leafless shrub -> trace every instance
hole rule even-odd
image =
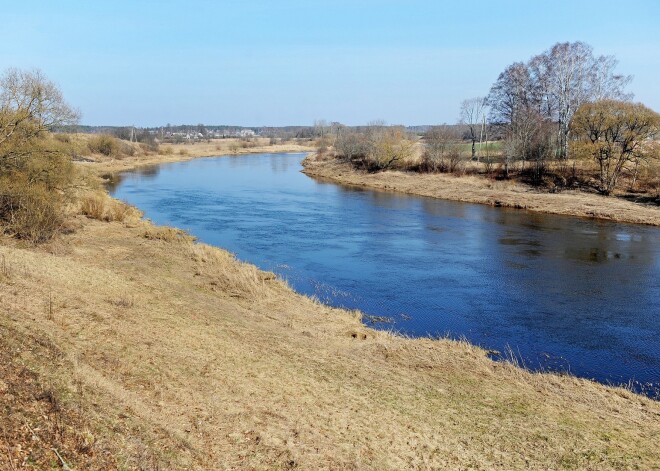
[[[88,147],[90,152],[107,156],[117,156],[120,152],[120,144],[119,140],[109,135],[101,135],[91,138],[88,142]]]
[[[420,166],[420,170],[430,172],[453,172],[457,171],[461,163],[461,155],[459,147],[461,143],[460,136],[455,128],[448,126],[437,126],[430,129],[424,137],[425,148]]]
[[[158,153],[159,151],[159,144],[156,142],[140,142],[139,145],[140,149],[146,154],[154,153]]]
[[[119,154],[122,155],[129,156],[133,156],[136,154],[136,150],[134,146],[132,144],[125,142],[120,141],[119,146]]]
[[[360,133],[347,131],[341,134],[336,140],[335,146],[337,157],[343,160],[351,162],[360,161],[364,159],[368,152],[368,142],[365,135]]]
[[[397,167],[404,167],[407,160],[411,158],[413,154],[414,143],[401,127],[388,126],[380,122],[375,122],[368,125],[366,129],[362,132],[344,130],[335,138],[335,151],[338,158],[351,163],[356,167],[374,172]]]
[[[34,243],[44,242],[52,238],[62,226],[64,221],[64,199],[61,195],[48,190],[44,184],[30,184],[25,181],[10,181],[0,178],[0,221],[4,223],[4,231],[18,238],[27,240]]]

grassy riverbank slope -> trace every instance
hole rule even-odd
[[[565,376],[532,373],[488,359],[485,352],[464,342],[406,339],[364,327],[357,313],[328,308],[293,292],[273,275],[236,261],[226,251],[195,243],[191,237],[175,229],[156,227],[105,194],[84,190],[71,209],[65,233],[46,244],[33,246],[0,236],[0,469],[64,467],[87,469],[411,469],[463,468],[490,469],[532,468],[601,469],[651,468],[659,462],[660,404],[628,392]],[[197,144],[196,153],[168,152],[164,155],[107,156],[92,155],[79,165],[91,177],[110,171],[225,152]],[[249,150],[273,152],[274,148]]]
[[[156,227],[130,213],[120,222],[105,222],[76,215],[69,222],[69,233],[37,248],[0,237],[0,469],[59,467],[63,461],[75,469],[649,469],[660,464],[660,404],[633,393],[566,376],[535,374],[488,359],[484,351],[463,342],[402,338],[364,327],[356,313],[328,308],[295,293],[271,274],[234,260],[227,252],[194,242],[190,237],[174,229]]]
[[[303,161],[304,171],[307,175],[339,183],[457,201],[523,209],[539,212],[594,218],[623,222],[660,226],[660,208],[656,205],[635,203],[621,198],[604,196],[575,190],[566,190],[560,193],[551,193],[540,191],[528,185],[512,181],[498,181],[481,176],[457,176],[449,174],[436,174],[396,171],[392,170],[375,173],[369,173],[355,169],[349,164],[333,159],[318,159],[314,153]]]

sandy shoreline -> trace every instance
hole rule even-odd
[[[388,171],[377,173],[367,173],[354,170],[350,165],[332,160],[316,160],[312,155],[303,161],[305,175],[337,183],[457,201],[520,209],[537,212],[565,215],[620,222],[660,226],[660,208],[656,206],[646,206],[621,199],[576,191],[568,191],[553,194],[541,192],[525,185],[513,182],[492,181],[482,177],[472,176],[459,177],[445,174],[423,174],[395,171]]]

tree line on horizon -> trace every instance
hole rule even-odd
[[[658,147],[652,143],[660,131],[660,116],[642,104],[632,102],[633,95],[625,90],[633,77],[616,73],[617,59],[613,56],[596,56],[588,44],[581,42],[563,42],[555,45],[525,62],[515,62],[500,73],[486,96],[466,99],[461,103],[458,127],[445,125],[432,127],[423,134],[424,151],[420,159],[414,159],[410,142],[415,141],[402,126],[386,126],[381,122],[370,123],[362,130],[355,130],[333,122],[326,133],[334,137],[333,146],[338,157],[368,171],[377,171],[396,167],[408,170],[453,172],[461,166],[464,150],[459,146],[462,140],[470,143],[469,160],[483,163],[487,173],[491,173],[496,153],[502,178],[510,178],[514,165],[534,184],[542,184],[552,165],[556,178],[568,186],[579,184],[578,162],[593,162],[598,166],[596,190],[606,195],[613,193],[623,172],[631,173],[633,186],[642,167],[658,158]],[[316,135],[323,137],[323,127],[315,123]],[[497,147],[492,145],[493,138],[498,141]]]

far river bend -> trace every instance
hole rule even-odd
[[[504,352],[510,349],[529,368],[566,372],[610,384],[630,384],[651,397],[660,398],[660,228],[534,213],[321,183],[300,173],[303,154],[262,154],[249,156],[208,158],[160,166],[124,174],[112,189],[112,195],[140,208],[154,223],[184,228],[204,241],[236,253],[238,258],[277,273],[299,292],[316,296],[327,304],[360,310],[368,315],[366,322],[377,328],[391,329],[408,335],[463,337],[485,348]]]

